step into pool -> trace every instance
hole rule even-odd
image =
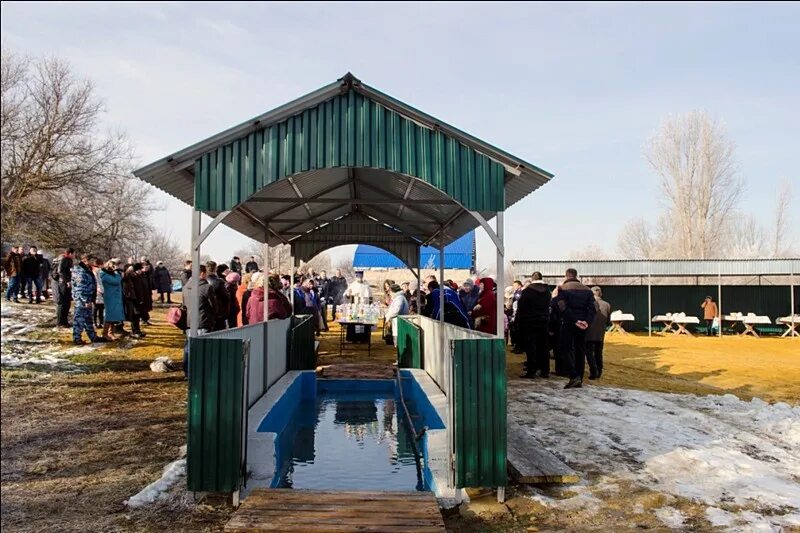
[[[426,438],[414,439],[424,429],[443,429],[443,422],[413,379],[403,379],[403,396],[415,429],[410,428],[400,397],[397,382],[393,380],[334,380],[318,379],[310,372],[294,382],[266,415],[258,428],[259,432],[274,432],[275,468],[270,487],[275,488],[342,490],[431,490],[431,475],[427,467]]]

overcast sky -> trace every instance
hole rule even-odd
[[[668,114],[704,109],[723,121],[734,141],[741,174],[749,186],[740,207],[768,225],[780,179],[793,182],[795,214],[800,196],[797,157],[800,139],[800,4],[531,4],[353,4],[343,3],[251,4],[192,4],[2,3],[2,46],[30,55],[55,55],[71,61],[78,73],[93,80],[108,109],[108,124],[127,130],[143,165],[331,82],[350,71],[366,83],[557,175],[550,183],[509,210],[506,217],[507,258],[560,259],[593,244],[614,253],[620,228],[632,217],[654,217],[660,207],[655,177],[641,155],[645,140]],[[165,207],[153,220],[188,249],[190,212],[185,205],[159,192]],[[226,228],[212,236],[204,250],[223,260],[250,241]],[[478,266],[494,265],[494,250],[481,229],[478,238]]]

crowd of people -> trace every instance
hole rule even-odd
[[[160,260],[154,267],[147,257],[102,260],[85,253],[77,256],[71,247],[51,262],[32,246],[26,254],[21,246],[12,248],[2,263],[9,283],[5,299],[19,303],[25,296],[32,305],[52,296],[56,304],[56,324],[73,330],[73,343],[82,345],[84,332],[91,342],[110,342],[120,336],[145,337],[142,325],[149,325],[155,292],[162,303],[172,304],[172,275]],[[244,265],[237,255],[225,265],[210,261],[200,265],[197,283],[192,280],[192,261],[186,261],[181,277],[185,303],[173,324],[188,332],[196,319],[198,334],[251,324],[267,319],[283,319],[293,315],[313,315],[316,335],[328,330],[328,308],[335,318],[338,307],[346,303],[373,303],[372,289],[359,271],[349,284],[339,268],[331,278],[324,270],[316,274],[313,268],[297,269],[292,276],[273,271],[263,272],[253,255]],[[587,362],[590,380],[602,377],[604,332],[610,323],[610,305],[603,300],[600,287],[589,288],[579,281],[575,269],[567,269],[565,279],[554,288],[548,287],[537,271],[526,280],[516,280],[505,291],[504,334],[516,353],[526,355],[524,378],[549,377],[552,351],[556,374],[570,377],[567,388],[581,387]],[[397,316],[419,314],[457,326],[496,335],[498,322],[496,301],[498,288],[491,277],[466,279],[460,286],[450,279],[440,283],[434,274],[424,278],[421,289],[414,283],[385,280],[380,301],[384,310],[384,338],[390,345],[397,340]],[[197,291],[198,311],[196,318],[188,304],[193,291]],[[72,324],[68,318],[74,302]]]

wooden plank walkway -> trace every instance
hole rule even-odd
[[[510,474],[518,483],[527,484],[558,483],[567,484],[579,482],[577,473],[546,449],[538,439],[528,433],[518,424],[509,421],[507,428],[507,458]]]
[[[225,532],[314,532],[386,532],[441,533],[445,531],[443,520],[433,492],[345,492],[285,489],[257,489],[250,493],[225,527]]]

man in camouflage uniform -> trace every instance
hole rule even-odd
[[[82,254],[79,263],[73,267],[71,273],[72,295],[75,305],[73,321],[73,344],[84,345],[81,334],[85,330],[91,342],[106,342],[105,338],[97,336],[93,323],[93,307],[96,296],[96,279],[89,265],[90,258],[89,254]]]

